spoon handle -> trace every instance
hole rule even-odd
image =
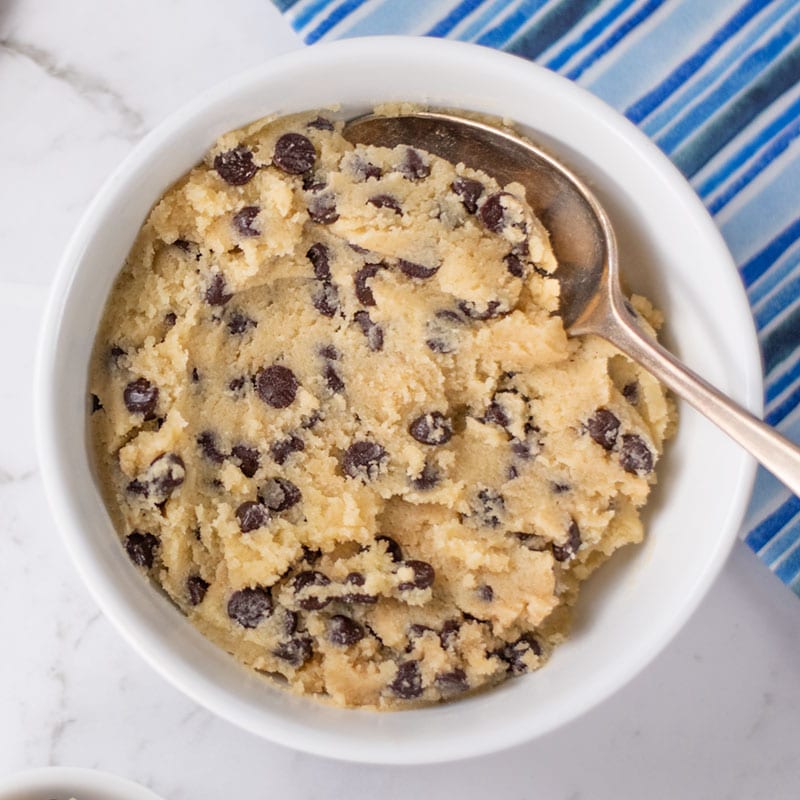
[[[596,332],[641,365],[744,448],[796,495],[800,496],[800,447],[751,414],[680,362],[674,355],[646,335],[622,313],[617,315],[616,324],[603,326]]]

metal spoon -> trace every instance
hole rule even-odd
[[[392,147],[401,144],[414,146],[454,162],[481,169],[502,184],[516,180],[525,187],[529,204],[548,230],[559,266],[555,274],[561,285],[561,313],[568,335],[595,334],[609,341],[702,413],[775,475],[794,493],[800,496],[800,448],[722,394],[640,330],[620,289],[617,244],[609,218],[587,185],[554,158],[518,136],[484,123],[441,112],[420,112],[392,117],[371,115],[348,121],[343,133],[350,142]]]

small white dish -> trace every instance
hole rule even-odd
[[[554,729],[601,702],[640,671],[667,644],[697,606],[728,555],[744,513],[756,468],[750,457],[683,405],[679,432],[662,463],[661,480],[646,514],[646,543],[618,554],[589,582],[580,599],[573,636],[541,671],[456,703],[399,713],[344,711],[290,695],[245,670],[204,638],[131,567],[108,517],[92,476],[85,428],[87,368],[93,341],[107,294],[151,205],[172,182],[195,164],[218,135],[261,116],[340,104],[344,116],[366,111],[377,102],[400,100],[473,110],[509,118],[588,181],[610,214],[619,238],[622,273],[631,289],[647,294],[667,315],[666,340],[687,364],[756,413],[761,410],[761,369],[753,322],[732,258],[702,204],[670,161],[628,121],[576,85],[526,61],[485,48],[433,39],[384,37],[327,44],[289,54],[226,82],[174,114],[141,142],[108,181],[88,209],[59,266],[41,336],[35,392],[39,461],[53,514],[77,568],[103,611],[144,659],[183,692],[217,714],[267,739],[316,754],[362,762],[419,763],[465,758],[514,745]]]
[[[92,800],[162,800],[158,796],[141,785],[114,775],[89,769],[64,767],[47,767],[13,774],[0,779],[0,800]]]

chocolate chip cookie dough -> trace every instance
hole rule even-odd
[[[620,546],[643,538],[639,512],[655,480],[654,467],[674,424],[674,407],[657,381],[596,337],[568,340],[558,313],[559,291],[548,235],[526,204],[521,185],[499,186],[490,176],[409,148],[352,147],[341,135],[341,125],[315,113],[259,122],[221,137],[204,161],[168,191],[151,212],[110,295],[97,337],[90,377],[90,427],[103,494],[131,561],[158,582],[198,629],[254,669],[283,677],[290,688],[340,705],[391,708],[450,699],[540,667],[566,634],[579,583]],[[645,299],[632,299],[644,326],[658,328],[659,316]]]

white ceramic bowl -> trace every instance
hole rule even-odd
[[[157,795],[140,785],[114,775],[89,769],[62,767],[48,767],[14,774],[0,779],[0,800],[74,800],[161,800]]]
[[[588,180],[606,206],[618,232],[623,271],[631,287],[650,296],[667,313],[667,342],[693,367],[756,412],[760,410],[761,370],[752,321],[734,264],[710,218],[691,189],[662,153],[621,116],[570,82],[525,61],[483,48],[438,40],[382,37],[317,46],[284,56],[229,81],[180,110],[145,138],[111,177],[87,211],[66,252],[56,278],[42,333],[35,392],[40,463],[53,514],[75,563],[101,608],[143,658],[177,687],[210,710],[267,739],[326,756],[367,762],[418,763],[461,758],[506,747],[549,731],[594,706],[634,676],[672,638],[704,595],[732,547],[752,484],[754,465],[745,454],[687,408],[681,408],[680,430],[663,463],[662,480],[647,513],[648,533],[645,545],[619,554],[592,580],[581,598],[573,638],[558,650],[544,670],[456,704],[390,714],[338,710],[286,694],[245,671],[193,629],[184,618],[129,565],[97,491],[87,455],[85,422],[87,367],[94,335],[109,289],[150,206],[171,183],[197,162],[218,134],[264,115],[341,103],[345,116],[368,110],[375,102],[404,99],[510,117]]]

